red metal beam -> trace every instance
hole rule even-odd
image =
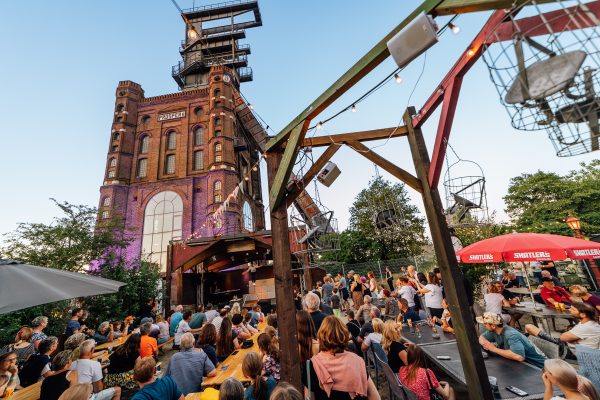
[[[526,32],[528,37],[531,37],[550,34],[554,32],[560,32],[586,28],[596,26],[600,24],[600,0],[596,0],[588,3],[554,11],[543,13],[543,14],[512,21],[506,21],[496,28],[492,35],[486,38],[486,43],[490,44],[503,41],[511,40],[516,33],[522,32]]]

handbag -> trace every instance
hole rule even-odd
[[[425,372],[427,377],[429,390],[431,400],[445,400],[443,396],[440,395],[432,385],[431,379],[429,373],[429,369],[425,368]]]

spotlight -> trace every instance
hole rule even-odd
[[[195,28],[191,25],[190,25],[187,33],[188,37],[190,40],[194,40],[198,38],[199,36],[199,34]]]

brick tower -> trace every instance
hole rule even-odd
[[[257,1],[244,1],[184,10],[182,16],[186,24],[186,39],[182,44],[183,61],[173,68],[173,76],[180,87],[180,92],[145,98],[141,85],[130,81],[121,81],[117,88],[114,114],[109,143],[104,181],[100,189],[99,220],[117,218],[124,222],[125,234],[132,240],[124,255],[128,261],[141,257],[160,264],[164,272],[167,260],[167,246],[171,240],[185,239],[192,236],[212,236],[264,229],[264,209],[261,196],[259,157],[267,135],[239,92],[240,83],[253,79],[246,62],[249,46],[238,46],[238,40],[245,37],[244,29],[261,25]],[[242,188],[234,201],[230,201],[222,217],[213,222],[211,217],[240,183]],[[202,22],[226,18],[232,19],[225,27],[202,28]],[[235,23],[233,18],[246,13],[254,14],[255,22]]]

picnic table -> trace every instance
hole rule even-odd
[[[571,320],[574,318],[568,310],[558,310],[555,308],[540,304],[534,304],[530,302],[521,302],[518,306],[510,307],[503,307],[503,310],[510,314],[523,314],[530,315],[535,325],[539,327],[538,323],[541,323],[545,332],[551,332],[548,321],[560,318]]]
[[[250,382],[250,380],[243,375],[242,368],[242,363],[245,355],[252,351],[260,354],[257,341],[258,336],[262,333],[267,325],[266,322],[261,322],[257,328],[259,332],[250,337],[253,342],[253,346],[246,349],[241,348],[236,350],[216,367],[217,373],[214,377],[205,378],[202,383],[202,387],[215,386],[220,386],[227,378],[234,377],[244,383]]]
[[[416,332],[411,333],[408,325],[406,323],[402,328],[402,339],[407,342],[421,346],[425,346],[443,343],[456,342],[456,338],[454,334],[443,332],[441,326],[437,326],[437,331],[440,338],[434,338],[432,335],[433,332],[431,327],[426,323],[420,323],[419,329],[421,334],[419,338]],[[416,323],[413,323],[413,331],[415,328]]]
[[[42,381],[38,382],[20,390],[14,392],[14,393],[10,399],[13,400],[39,400],[40,398],[41,387]]]
[[[100,350],[119,347],[121,345],[131,336],[131,333],[125,336],[122,336],[110,342],[107,342],[103,344],[98,345],[94,348],[97,350]]]
[[[541,375],[543,370],[527,363],[510,360],[496,355],[490,354],[489,358],[484,360],[488,376],[496,377],[499,390],[499,394],[495,397],[499,399],[522,399],[526,400],[531,399],[543,399],[545,387]],[[428,358],[440,368],[458,381],[466,384],[463,368],[456,342],[448,342],[444,343],[422,347]],[[528,393],[526,397],[521,397],[507,390],[506,386],[514,386]],[[437,356],[449,356],[451,360],[439,360]]]

